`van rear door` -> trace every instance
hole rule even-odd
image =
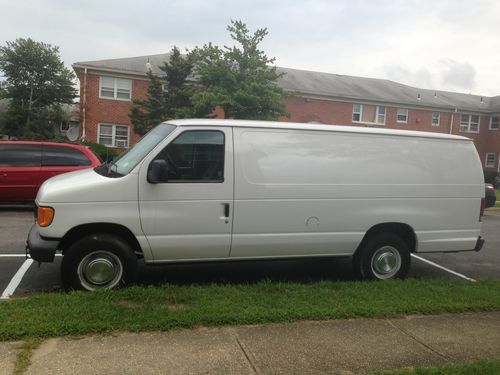
[[[154,156],[154,160],[164,160],[168,166],[168,178],[166,182],[153,183],[147,182],[147,173],[152,161],[150,157],[141,167],[139,178],[139,204],[142,229],[150,245],[154,261],[183,260],[214,258],[225,258],[229,256],[231,243],[233,200],[233,149],[231,128],[205,127],[201,128],[180,128],[171,142]]]

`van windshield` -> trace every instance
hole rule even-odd
[[[97,173],[110,177],[119,177],[127,174],[155,147],[177,127],[173,125],[162,123],[151,130],[145,135],[131,148],[122,154],[116,159],[110,162],[106,163],[95,169]]]

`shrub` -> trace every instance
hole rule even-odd
[[[81,142],[82,146],[83,145],[89,146],[96,155],[97,155],[105,162],[112,160],[118,155],[116,151],[117,150],[115,150],[104,145],[89,141],[86,140]]]
[[[493,184],[496,177],[499,176],[500,176],[500,174],[496,172],[493,170],[484,170],[484,174],[485,182],[488,183]]]

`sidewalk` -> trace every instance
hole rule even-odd
[[[64,338],[48,339],[34,352],[28,374],[198,374],[308,374],[329,373],[359,374],[381,369],[395,369],[405,367],[428,366],[463,362],[476,359],[500,359],[500,312],[460,315],[450,314],[435,316],[415,316],[398,319],[364,319],[214,328],[203,328],[171,332],[129,333],[100,337],[95,336],[78,339]],[[15,343],[0,344],[0,373],[11,373],[5,366],[15,361]]]

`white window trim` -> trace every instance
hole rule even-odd
[[[387,106],[381,105],[366,104],[358,103],[353,103],[352,102],[353,106],[351,117],[355,114],[354,109],[354,105],[358,105],[360,106],[360,110],[359,114],[360,116],[360,120],[358,121],[352,120],[352,123],[359,124],[364,124],[381,126],[385,126],[386,122],[387,114]],[[378,118],[380,114],[380,107],[384,107],[385,108],[384,117],[384,121],[383,123],[362,121],[363,115],[363,107],[364,105],[375,106],[376,108],[375,118],[378,119]]]
[[[130,148],[130,126],[125,124],[102,123],[99,123],[98,126],[97,138],[96,143],[100,144],[99,139],[100,137],[101,125],[110,126],[112,126],[112,145],[107,145],[101,144],[103,145],[107,147],[114,148],[126,148],[126,149]],[[125,147],[115,146],[116,126],[122,126],[127,127],[127,147]]]
[[[489,130],[499,130],[500,126],[500,115],[491,115],[490,118],[489,126]],[[498,117],[499,119],[499,127],[495,128],[492,128],[493,117]]]
[[[100,76],[99,77],[99,98],[102,99],[111,100],[126,101],[130,102],[132,99],[132,90],[133,84],[132,79],[119,77],[102,75]],[[117,97],[117,79],[121,79],[130,81],[130,98],[126,99]],[[111,78],[114,80],[114,96],[113,98],[109,97],[101,96],[102,86],[102,77]]]
[[[439,127],[440,125],[440,112],[438,112],[434,111],[433,113],[432,111],[431,118],[431,126],[435,127]],[[435,114],[437,113],[438,115],[437,120],[438,118],[437,124],[435,124],[433,123],[434,115]]]
[[[463,113],[461,115],[460,113],[459,131],[465,133],[473,133],[478,134],[480,131],[481,117],[479,114]],[[477,131],[474,131],[470,130],[471,124],[472,116],[478,116],[478,126]],[[467,130],[463,130],[461,129],[462,119],[462,115],[468,115],[469,117],[468,127]]]
[[[409,114],[409,110],[406,108],[400,108],[400,107],[396,109],[396,122],[398,123],[402,123],[407,124],[408,122]],[[399,113],[398,115],[398,110],[402,110],[406,111],[406,117],[405,121],[401,121],[398,119]]]
[[[486,153],[485,161],[485,165],[483,165],[487,168],[494,168],[496,161],[496,154],[494,153]],[[492,164],[488,164],[488,157],[489,155],[493,155],[493,162]]]

